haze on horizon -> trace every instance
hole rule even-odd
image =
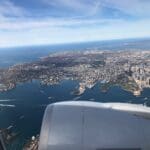
[[[0,47],[22,46],[27,45],[32,45],[55,44],[59,43],[82,42],[90,41],[109,40],[114,39],[133,38],[137,38],[149,37],[150,33],[149,27],[150,27],[150,0],[85,0],[0,0]]]

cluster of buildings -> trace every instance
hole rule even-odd
[[[60,53],[44,58],[40,61],[18,65],[9,68],[0,72],[0,91],[5,91],[14,88],[17,83],[28,81],[33,79],[37,79],[41,81],[41,84],[48,85],[59,84],[63,80],[69,79],[70,80],[75,80],[79,81],[79,86],[77,94],[83,94],[86,88],[92,88],[98,81],[104,84],[117,85],[122,86],[124,89],[129,91],[138,96],[144,88],[150,88],[150,51],[134,51],[130,50],[126,51],[96,51],[92,50],[90,51],[72,52]]]
[[[92,67],[94,62],[99,60],[93,58],[90,62],[91,63],[83,64],[85,63],[82,64],[66,68],[68,72],[72,72],[74,76],[74,80],[79,80],[79,89],[78,87],[79,92],[77,93],[81,94],[84,93],[85,89],[87,88],[91,88],[99,81],[104,84],[107,83],[107,84],[118,85],[122,86],[122,87],[131,92],[135,95],[140,95],[142,90],[145,88],[150,88],[150,52],[148,51],[121,51],[117,52],[105,52],[100,54],[104,56],[104,60],[103,58],[104,63],[101,65],[96,66]],[[98,53],[96,52],[98,56],[99,54],[100,53]]]
[[[149,65],[138,65],[131,67],[132,73],[133,71],[132,76],[134,80],[137,84],[139,87],[139,91],[140,93],[143,89],[144,88],[150,88],[150,62]]]

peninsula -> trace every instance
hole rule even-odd
[[[79,81],[79,86],[75,93],[79,95],[83,93],[87,88],[91,88],[98,82],[102,82],[101,91],[107,91],[111,86],[116,85],[121,86],[125,90],[132,92],[135,95],[140,95],[142,90],[145,88],[150,88],[150,51],[145,51],[141,50],[137,51],[132,50],[122,51],[109,51],[89,50],[84,51],[78,51],[74,52],[72,51],[65,52],[53,53],[34,62],[14,65],[6,69],[0,69],[0,90],[1,92],[9,90],[15,88],[17,84],[36,79],[40,81],[42,85],[50,85],[59,84],[63,80],[75,80]]]

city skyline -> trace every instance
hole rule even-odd
[[[50,0],[21,0],[23,1],[15,0],[0,0],[0,47],[24,46],[25,45],[37,45],[65,43],[80,42],[92,41],[111,40],[115,39],[138,38],[142,38],[149,37],[150,33],[149,29],[150,23],[150,11],[149,13],[150,5],[150,1],[146,0],[133,0],[132,2],[128,0],[121,0],[123,1],[115,0]]]

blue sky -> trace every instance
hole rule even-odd
[[[52,44],[63,43],[78,42],[117,39],[129,38],[150,37],[150,0],[0,0],[0,47],[7,47],[16,46],[31,45]]]

